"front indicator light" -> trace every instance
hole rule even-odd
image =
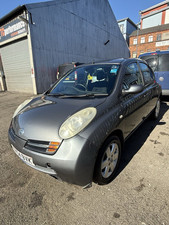
[[[52,152],[50,153],[54,152],[52,153],[56,152],[56,151],[58,148],[60,144],[59,142],[50,142],[49,145],[48,149],[47,147],[47,152]]]
[[[72,137],[79,133],[82,130],[93,120],[96,115],[97,111],[96,108],[92,107],[88,107],[76,113],[67,119],[61,126],[59,130],[59,134],[62,139],[67,139]]]

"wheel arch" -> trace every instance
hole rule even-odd
[[[119,129],[118,129],[114,131],[106,138],[110,138],[109,137],[114,135],[118,136],[119,140],[120,139],[122,146],[121,145],[123,151],[124,143],[124,139],[123,132]]]
[[[115,129],[117,130],[112,131],[106,138],[103,142],[102,145],[101,145],[99,150],[98,151],[94,166],[93,173],[93,178],[94,180],[96,166],[99,154],[99,153],[101,150],[104,144],[109,138],[113,136],[117,136],[120,140],[121,144],[121,149],[123,152],[124,143],[124,139],[123,132],[119,129]]]
[[[114,130],[107,136],[106,137],[102,143],[97,153],[98,156],[100,150],[104,144],[107,140],[108,139],[112,136],[116,136],[120,139],[122,146],[121,145],[123,151],[124,143],[124,138],[122,130],[118,129]],[[97,161],[97,158],[96,159]]]

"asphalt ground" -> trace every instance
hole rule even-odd
[[[117,176],[110,184],[103,186],[99,186],[95,184],[90,188],[85,190],[80,187],[61,182],[47,175],[33,169],[24,164],[13,151],[8,142],[8,129],[13,113],[18,105],[31,96],[19,93],[0,92],[0,225],[77,225],[93,225],[97,224],[108,225],[169,225],[169,109],[169,99],[163,99],[159,121],[146,120],[141,126],[128,140],[125,145],[125,149],[120,167]]]

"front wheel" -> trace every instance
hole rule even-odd
[[[112,136],[107,139],[102,147],[99,152],[96,162],[94,174],[94,182],[99,184],[102,185],[107,184],[111,182],[116,172],[120,161],[121,155],[121,145],[122,147],[120,140],[117,136]]]

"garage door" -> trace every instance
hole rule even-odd
[[[7,90],[10,91],[24,92],[29,93],[33,93],[32,81],[31,76],[31,71],[30,60],[29,56],[28,43],[27,39],[23,39],[25,40],[22,40],[0,48],[0,52],[2,60],[4,71],[4,72],[6,79]]]

